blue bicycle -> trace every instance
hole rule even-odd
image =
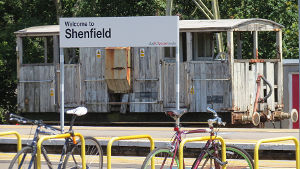
[[[40,134],[57,134],[61,133],[61,129],[45,124],[44,124],[42,120],[32,120],[13,114],[10,115],[10,120],[16,121],[23,124],[32,124],[37,126],[32,142],[17,153],[13,159],[10,164],[9,169],[36,169],[37,167],[36,159],[37,151],[37,144]],[[65,139],[57,169],[65,169],[69,168],[74,169],[78,169],[82,168],[81,160],[81,142],[76,140],[74,136],[73,125],[75,120],[77,116],[81,116],[87,114],[87,109],[84,107],[78,107],[78,108],[67,111],[67,114],[72,114],[72,119],[70,122],[70,129],[65,133],[70,133],[71,137]],[[102,169],[103,165],[103,151],[100,144],[95,138],[91,137],[85,137],[86,169]],[[46,148],[42,144],[41,151],[44,158],[42,163],[43,167],[46,166],[50,169],[53,169],[53,166],[47,154]],[[46,129],[47,131],[41,130]]]

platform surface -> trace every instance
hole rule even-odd
[[[174,133],[173,128],[171,127],[115,127],[75,126],[73,131],[80,133],[85,136],[94,136],[102,145],[106,146],[110,138],[115,137],[137,135],[150,135],[154,139],[156,147],[164,147],[170,140]],[[221,128],[217,134],[225,139],[226,144],[231,144],[249,150],[254,150],[255,145],[258,140],[262,139],[293,136],[299,139],[299,129],[264,129],[252,128],[248,129],[242,128]],[[127,156],[112,156],[112,168],[139,168],[141,165],[145,157]],[[22,143],[25,144],[29,143],[35,131],[36,126],[26,125],[0,125],[0,132],[15,131],[19,132],[22,138]],[[296,162],[293,160],[260,160],[260,168],[295,168]],[[270,150],[291,151],[295,151],[295,144],[291,141],[286,141],[282,142],[261,144],[260,150]],[[138,140],[132,140],[116,141],[113,146],[149,147],[149,141],[146,139],[140,139]],[[0,154],[0,163],[8,166],[9,160],[13,157],[14,153],[4,152]],[[16,144],[16,138],[12,135],[0,137],[0,144]],[[205,142],[197,142],[193,143],[189,143],[185,146],[188,148],[200,148]],[[208,133],[198,133],[196,134],[188,134],[185,138],[208,136]],[[45,144],[52,145],[53,141],[47,141]],[[106,155],[104,158],[104,168],[106,168]],[[187,130],[198,129],[196,128],[183,128],[182,129]],[[64,142],[61,139],[61,144]],[[68,126],[64,128],[67,130]]]

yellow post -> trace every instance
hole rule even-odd
[[[19,133],[15,131],[7,131],[9,132],[4,132],[0,133],[0,136],[11,135],[15,135],[17,138],[17,152],[21,150],[22,148],[22,146],[21,137]],[[18,160],[19,164],[21,160],[21,155]]]
[[[134,135],[132,136],[115,137],[114,137],[110,139],[107,145],[107,169],[111,169],[111,148],[114,141],[121,140],[127,140],[138,139],[147,138],[150,142],[150,151],[151,151],[155,148],[153,139],[152,138],[150,135]],[[154,164],[154,160],[152,157],[151,164],[151,168],[153,169],[155,168]]]
[[[183,169],[183,148],[184,146],[187,142],[202,141],[213,139],[214,140],[219,140],[221,143],[222,158],[222,162],[226,162],[226,145],[223,138],[218,136],[216,137],[217,136],[210,137],[212,136],[206,136],[204,137],[188,138],[183,140],[180,144],[179,149],[179,169]],[[226,165],[225,166],[224,164],[223,169],[226,169]]]
[[[259,167],[259,156],[258,152],[259,148],[262,143],[278,142],[282,141],[293,140],[295,145],[296,150],[295,154],[296,152],[296,169],[300,169],[300,165],[299,161],[300,159],[299,155],[300,157],[299,144],[299,140],[298,142],[297,138],[293,137],[278,137],[280,138],[263,139],[260,140],[256,143],[254,153],[254,161],[255,169],[258,169]]]
[[[45,136],[39,139],[38,143],[37,144],[37,169],[40,169],[41,167],[41,146],[44,141],[49,139],[60,138],[67,138],[72,137],[70,133],[65,133],[67,134],[61,134],[49,136]],[[82,166],[82,169],[86,169],[85,152],[85,141],[83,136],[79,133],[74,133],[74,135],[79,137],[81,141],[82,146],[81,147]]]

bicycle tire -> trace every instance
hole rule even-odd
[[[172,160],[174,153],[170,150],[172,149],[166,148],[156,148],[148,154],[143,163],[141,169],[150,169],[151,167],[151,160],[155,155],[155,168],[166,169],[170,169]],[[179,168],[179,161],[177,156],[176,155],[174,162],[173,161],[173,166]],[[164,164],[163,163],[164,160],[166,160]]]
[[[252,157],[244,150],[239,148],[235,146],[229,145],[231,146],[226,146],[226,160],[228,163],[226,164],[226,168],[229,169],[254,169],[254,165]],[[214,167],[214,162],[208,164],[207,162],[211,160],[213,161],[213,159],[209,158],[208,160],[208,154],[206,153],[201,161],[201,162],[198,168],[201,169],[206,169],[212,167]],[[196,159],[192,167],[192,169],[196,169],[195,166],[196,162],[200,159]],[[213,151],[215,150],[211,150],[212,155],[213,153]],[[221,154],[221,150],[219,153]],[[205,162],[204,160],[205,158]]]
[[[32,155],[33,151],[33,148],[29,146],[25,146],[27,147],[23,147],[14,157],[11,162],[9,166],[9,169],[11,169],[20,168],[18,162],[19,156],[21,160],[21,164],[22,168],[31,169],[31,168],[33,169],[37,168],[36,159],[36,153],[33,157]],[[43,155],[49,169],[52,169],[52,165],[47,155],[47,153],[44,147],[42,145],[41,150]]]
[[[103,151],[100,144],[95,138],[91,137],[85,137],[85,141],[86,165],[87,167],[85,168],[94,169],[102,169],[103,167]],[[69,168],[74,169],[78,169],[82,168],[81,155],[81,141],[78,141],[76,145],[72,148],[71,152],[70,152],[67,154],[63,164],[63,169],[67,169]]]

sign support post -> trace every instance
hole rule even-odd
[[[63,134],[64,130],[64,55],[63,48],[60,48],[60,121],[61,131]]]
[[[180,65],[179,48],[179,27],[177,24],[178,29],[177,30],[177,42],[178,42],[176,46],[176,110],[179,110],[180,108]],[[180,118],[177,118],[176,123],[177,126],[181,125],[180,124]]]

